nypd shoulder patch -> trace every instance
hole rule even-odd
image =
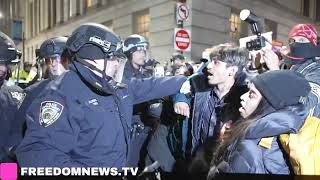
[[[17,102],[18,109],[19,109],[22,103],[26,96],[26,93],[16,92],[10,92],[13,99],[14,98]]]
[[[45,102],[41,102],[40,110],[39,121],[40,125],[44,126],[42,127],[47,127],[54,123],[60,116],[62,114],[64,106],[61,104],[57,102],[53,101],[43,101]]]

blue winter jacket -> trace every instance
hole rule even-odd
[[[302,106],[291,106],[279,111],[266,115],[254,123],[247,131],[244,138],[239,140],[228,147],[223,163],[224,165],[219,170],[219,172],[230,173],[239,173],[262,174],[290,174],[289,167],[285,158],[284,151],[281,150],[281,146],[277,139],[278,135],[286,133],[296,133],[302,126],[307,115],[307,110]],[[261,138],[273,137],[271,147],[260,145]]]

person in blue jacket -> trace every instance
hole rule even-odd
[[[151,102],[145,102],[133,105],[132,128],[133,130],[131,136],[131,150],[129,153],[128,166],[143,166],[140,159],[142,157],[144,157],[145,150],[144,145],[148,140],[148,135],[151,131],[155,123],[148,115],[148,110],[150,106]],[[124,40],[123,45],[123,51],[127,58],[127,61],[125,65],[122,82],[125,83],[133,78],[139,79],[152,77],[152,74],[148,73],[144,67],[148,58],[149,44],[143,36],[136,34],[134,34],[129,36]]]
[[[133,79],[127,84],[121,84],[121,78],[125,61],[120,37],[103,25],[94,23],[86,23],[75,29],[67,42],[67,48],[72,56],[70,70],[49,83],[31,105],[27,112],[27,128],[26,135],[17,149],[16,153],[19,165],[25,167],[112,167],[121,168],[127,165],[130,137],[133,104],[173,94],[178,92],[182,84],[186,81],[185,77]]]
[[[9,86],[8,85],[6,80],[8,79],[10,72],[10,66],[19,62],[20,61],[21,53],[17,50],[15,45],[11,38],[4,34],[5,33],[0,32],[0,121],[1,125],[0,132],[0,163],[3,162],[16,161],[12,150],[15,143],[16,139],[13,134],[21,129],[16,126],[16,115],[21,104],[25,96],[25,94],[21,88],[15,85]]]
[[[222,142],[218,147],[213,155],[212,164],[209,174],[209,178],[213,178],[218,173],[238,173],[261,174],[289,174],[290,170],[288,162],[285,158],[285,153],[281,148],[281,144],[279,144],[277,138],[280,134],[289,133],[297,133],[302,126],[308,114],[308,110],[302,103],[307,97],[310,90],[310,86],[307,81],[302,75],[292,71],[286,70],[275,70],[258,75],[253,80],[249,91],[241,96],[241,106],[238,110],[243,118],[231,127],[231,131],[225,134]]]
[[[66,48],[67,37],[56,37],[45,40],[41,45],[39,51],[38,61],[43,61],[46,65],[48,72],[49,72],[47,77],[46,77],[40,81],[25,88],[26,97],[23,102],[21,106],[20,111],[22,111],[23,116],[25,116],[25,112],[30,105],[33,101],[41,92],[49,82],[66,71],[68,67],[69,62],[67,53]]]
[[[17,141],[15,145],[18,145],[22,139],[26,128],[25,120],[26,112],[31,104],[34,100],[41,92],[45,88],[49,82],[55,78],[60,75],[68,69],[68,63],[69,61],[67,56],[66,45],[67,37],[55,37],[46,40],[42,43],[39,50],[39,54],[38,61],[42,61],[46,64],[48,75],[43,79],[29,86],[24,89],[25,97],[19,109],[16,122],[18,122],[17,127],[22,128],[22,130],[16,131],[14,136]]]

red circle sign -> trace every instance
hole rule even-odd
[[[177,31],[175,35],[175,41],[176,45],[179,49],[184,50],[188,49],[188,48],[190,45],[190,36],[188,32],[182,29],[181,29]]]

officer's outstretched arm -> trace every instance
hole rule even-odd
[[[79,131],[75,124],[75,120],[70,120],[71,116],[68,112],[68,106],[67,106],[64,98],[52,95],[36,99],[31,105],[28,110],[26,119],[27,121],[27,131],[25,136],[21,143],[16,150],[17,159],[20,166],[25,167],[83,167],[84,165],[77,162],[72,158],[72,151]]]
[[[175,77],[169,77],[155,78],[155,77],[140,79],[136,79],[134,78],[130,81],[129,86],[129,91],[130,95],[132,95],[133,99],[133,103],[136,104],[150,100],[155,99],[157,99],[165,96],[172,95],[178,93],[182,85],[187,79],[186,77],[182,76],[177,76]]]

